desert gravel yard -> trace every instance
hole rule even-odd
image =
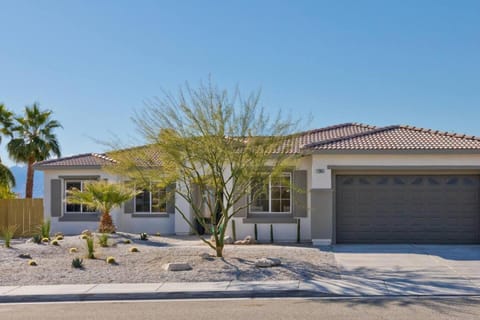
[[[56,246],[49,244],[36,244],[23,239],[12,240],[12,248],[0,247],[0,286],[13,285],[115,283],[138,283],[172,281],[170,282],[193,281],[197,282],[238,280],[245,281],[280,280],[340,279],[340,275],[333,254],[308,245],[287,244],[281,245],[260,244],[250,245],[226,245],[223,259],[212,256],[215,252],[195,237],[164,237],[150,236],[147,241],[140,240],[137,234],[113,234],[109,240],[109,247],[99,247],[96,235],[95,259],[86,259],[86,241],[77,236],[67,236]],[[265,257],[277,258],[281,260],[281,265],[269,268],[259,268],[254,265],[256,259]],[[185,262],[191,265],[192,271],[165,271],[163,265],[175,262]],[[71,264],[73,257],[83,257],[84,269],[73,269]],[[19,254],[28,254],[37,262],[38,266],[28,266],[29,259],[19,258]],[[117,264],[113,265],[107,264],[104,259],[109,256],[115,257]],[[71,247],[79,248],[77,253],[68,252]],[[139,252],[135,253],[128,251],[132,247],[137,247]],[[133,243],[127,244],[123,242],[129,238]]]

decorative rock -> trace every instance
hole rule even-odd
[[[227,236],[225,237],[224,238],[224,244],[233,244],[234,242],[232,237],[231,236]]]
[[[246,244],[254,244],[255,242],[255,240],[249,235],[250,236],[246,236],[244,240],[245,242],[246,240]]]
[[[32,259],[31,255],[28,253],[22,253],[18,255],[19,258],[26,259]]]
[[[267,268],[281,265],[281,261],[280,259],[272,258],[261,258],[256,260],[255,265],[257,267],[263,268]]]
[[[164,265],[164,269],[167,271],[187,271],[192,269],[192,267],[187,263],[169,263]]]
[[[242,240],[238,240],[234,242],[234,244],[239,245],[247,245],[254,244],[255,242],[255,240],[250,236],[246,236],[248,237],[244,237],[246,238]]]

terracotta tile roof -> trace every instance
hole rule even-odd
[[[318,151],[325,150],[480,150],[480,138],[476,137],[453,133],[437,131],[409,126],[396,125],[394,126],[382,127],[359,133],[327,140],[314,142],[310,144],[304,145],[303,150],[314,150]]]
[[[34,165],[35,169],[59,167],[59,168],[66,167],[87,167],[85,168],[99,167],[117,162],[105,154],[91,153],[75,155],[56,159],[51,159],[35,163]]]
[[[300,152],[303,147],[307,145],[327,140],[335,139],[348,136],[371,131],[377,127],[359,123],[345,123],[341,124],[307,131],[301,132],[295,135],[294,136],[293,140],[288,140],[287,145],[288,145],[289,153],[296,153]]]
[[[477,137],[399,125],[383,127],[378,127],[356,123],[346,123],[333,126],[298,133],[287,139],[281,151],[292,154],[296,153],[321,151],[372,150],[425,150],[476,150],[480,151],[480,138]],[[143,146],[122,150],[118,154],[114,152],[107,154],[90,153],[39,162],[35,164],[35,169],[62,168],[98,168],[102,166],[116,163],[122,159],[121,152],[127,152],[127,159],[133,159],[139,165],[143,167],[155,167],[159,165],[160,159],[158,152],[148,146]]]

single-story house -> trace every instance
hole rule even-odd
[[[480,236],[480,138],[407,126],[378,127],[355,123],[347,123],[299,133],[292,151],[302,155],[293,171],[285,173],[286,178],[307,192],[301,193],[290,190],[290,186],[270,183],[266,198],[256,201],[234,218],[237,238],[253,235],[256,224],[259,240],[269,241],[271,224],[273,228],[275,241],[296,241],[299,221],[301,241],[311,241],[316,245],[328,245],[338,243],[479,243]],[[65,204],[65,191],[74,187],[81,189],[84,182],[93,179],[107,179],[111,181],[121,181],[121,177],[113,176],[103,171],[102,166],[116,162],[104,154],[89,153],[35,163],[35,169],[44,171],[44,208],[46,218],[51,218],[53,230],[74,233],[97,228],[99,215],[79,205]],[[159,199],[157,191],[144,192],[112,213],[117,229],[128,232],[143,232],[167,234],[188,234],[192,231],[171,202],[158,206],[151,205]],[[177,197],[175,205],[188,213],[190,207]],[[296,206],[299,201],[304,206]]]

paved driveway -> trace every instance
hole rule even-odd
[[[342,279],[351,281],[357,285],[361,285],[386,289],[389,294],[411,295],[420,294],[432,294],[443,295],[458,294],[475,295],[480,294],[480,245],[335,245],[333,251]]]

